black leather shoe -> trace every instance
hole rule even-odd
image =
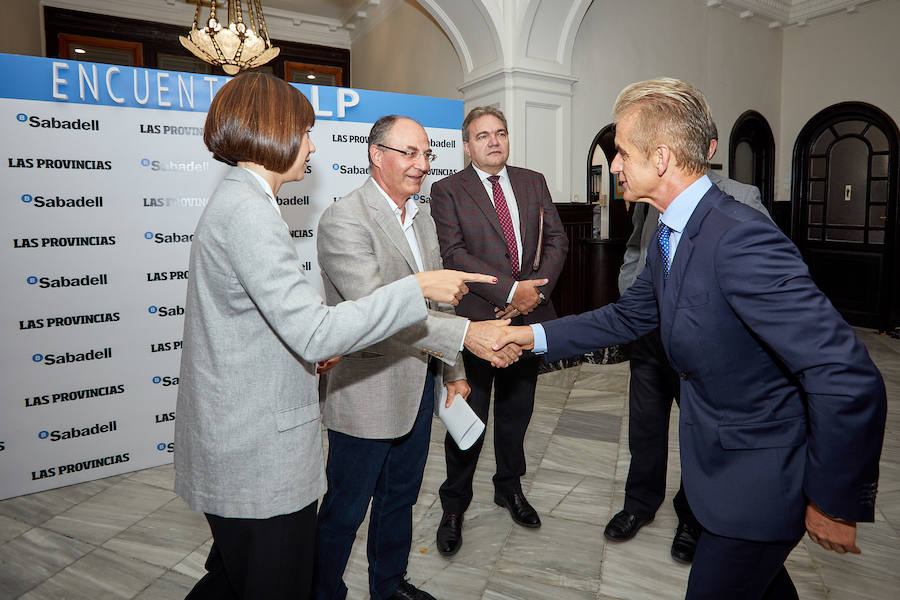
[[[677,561],[682,563],[689,564],[693,561],[699,537],[701,532],[700,529],[686,522],[680,521],[677,528],[671,547],[671,556]]]
[[[418,589],[407,581],[402,581],[392,596],[390,596],[389,600],[436,600],[433,596],[423,590]]]
[[[449,557],[455,555],[461,547],[462,541],[462,534],[461,534],[463,519],[463,515],[454,513],[444,513],[436,534],[436,545],[439,552],[442,556]]]
[[[495,493],[494,500],[497,505],[508,509],[514,522],[522,526],[530,528],[537,528],[541,526],[541,522],[536,510],[529,503],[521,492],[517,492],[506,496]]]
[[[610,520],[605,529],[604,534],[607,539],[618,541],[623,541],[631,539],[636,535],[639,529],[653,520],[654,516],[647,518],[641,517],[623,510],[618,513]]]

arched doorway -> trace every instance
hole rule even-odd
[[[900,283],[897,275],[898,261],[896,237],[898,212],[898,159],[900,155],[900,135],[894,121],[876,106],[858,102],[847,102],[828,107],[814,116],[799,133],[794,151],[792,204],[795,241],[809,266],[812,277],[850,324],[887,329],[900,322]]]
[[[587,156],[587,196],[591,202],[596,201],[596,194],[601,188],[607,191],[608,222],[608,238],[613,239],[627,239],[631,231],[631,218],[629,208],[621,198],[617,198],[615,176],[610,172],[608,167],[615,157],[615,124],[607,124],[595,136],[589,148]],[[605,181],[598,181],[605,175],[595,167],[604,162],[606,166]],[[597,157],[601,152],[606,161],[597,161]]]
[[[738,117],[732,129],[729,141],[729,178],[755,186],[760,190],[762,203],[774,217],[774,180],[775,146],[772,131],[765,117],[755,110],[748,110]]]
[[[588,271],[591,275],[587,282],[588,304],[590,308],[597,308],[617,300],[619,296],[617,284],[618,274],[624,257],[625,243],[632,230],[631,214],[624,200],[617,196],[615,178],[608,168],[615,156],[615,124],[607,124],[594,137],[587,153],[587,196],[590,202],[599,201],[599,194],[606,193],[606,225],[601,227],[595,222],[595,230],[604,229],[608,235],[603,239],[596,235],[586,242],[587,262]],[[595,208],[595,221],[601,213]]]

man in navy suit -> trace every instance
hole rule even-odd
[[[812,281],[797,248],[761,213],[735,201],[710,183],[707,172],[709,107],[699,90],[675,79],[658,79],[629,85],[618,97],[615,108],[617,154],[610,168],[623,181],[626,200],[647,202],[661,212],[656,248],[649,253],[643,272],[617,303],[583,314],[510,330],[504,341],[518,343],[553,360],[636,339],[658,327],[666,354],[681,381],[680,439],[683,486],[702,531],[688,583],[686,599],[719,599],[798,598],[783,562],[805,532],[826,549],[856,553],[856,521],[873,521],[879,459],[884,433],[886,398],[883,380],[856,335]]]

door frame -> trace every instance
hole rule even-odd
[[[754,180],[752,184],[760,188],[762,203],[772,215],[774,207],[775,140],[770,125],[762,114],[754,110],[747,110],[738,117],[733,126],[730,135],[728,152],[729,176],[733,178],[735,168],[736,150],[738,145],[745,141],[751,146],[754,156]]]
[[[888,140],[889,152],[887,205],[883,257],[880,274],[882,286],[878,304],[878,329],[884,331],[900,324],[900,283],[897,271],[900,264],[900,244],[897,239],[900,208],[900,135],[897,125],[889,115],[874,105],[862,102],[851,101],[834,104],[820,111],[810,118],[798,134],[794,145],[792,165],[791,226],[791,238],[800,250],[805,260],[809,261],[809,252],[803,216],[808,209],[808,182],[810,175],[810,157],[813,143],[824,130],[840,122],[850,120],[861,120],[870,121],[881,128]],[[823,242],[823,246],[826,250],[828,242]]]

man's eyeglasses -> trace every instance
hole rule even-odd
[[[429,150],[424,152],[420,152],[416,150],[403,150],[395,148],[378,143],[377,146],[383,149],[389,149],[403,154],[407,157],[414,160],[418,158],[421,155],[430,163],[436,160],[437,156],[436,154]]]

